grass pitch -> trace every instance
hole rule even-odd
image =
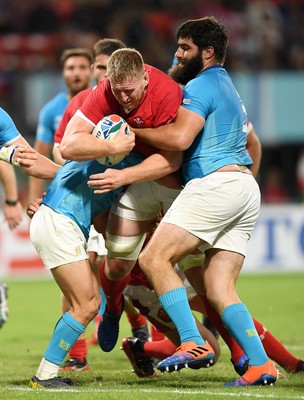
[[[304,373],[296,375],[281,372],[285,375],[272,387],[227,388],[222,385],[227,381],[235,379],[236,375],[229,361],[229,352],[222,341],[222,356],[214,367],[197,371],[184,369],[179,373],[160,375],[156,378],[142,379],[131,373],[131,367],[123,352],[119,350],[119,345],[110,353],[104,353],[97,347],[89,347],[88,359],[91,370],[84,372],[63,374],[72,378],[76,384],[72,389],[57,391],[40,391],[28,389],[28,381],[35,372],[50,338],[56,322],[60,316],[60,292],[53,280],[34,280],[14,281],[7,281],[9,288],[9,319],[0,332],[0,399],[6,400],[17,399],[27,400],[32,399],[46,400],[61,399],[65,400],[92,399],[154,400],[165,399],[175,400],[190,399],[216,400],[221,399],[288,399],[293,400],[304,399]],[[239,278],[238,289],[240,296],[254,316],[262,322],[296,356],[304,358],[304,274],[252,275],[244,275]],[[120,339],[130,334],[128,324],[123,316]],[[91,334],[93,327],[88,326],[87,337]]]

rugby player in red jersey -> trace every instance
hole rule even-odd
[[[86,359],[88,351],[87,344],[98,344],[97,335],[98,324],[101,320],[105,305],[105,297],[101,291],[102,301],[102,305],[99,313],[95,319],[95,330],[91,338],[86,342],[83,335],[79,338],[69,352],[69,358],[60,369],[64,370],[82,371],[88,369],[87,359]],[[98,40],[93,48],[93,59],[92,70],[93,76],[97,84],[105,78],[107,67],[111,54],[116,50],[127,47],[121,40],[106,38]],[[67,125],[76,112],[82,105],[89,94],[96,89],[96,85],[80,92],[71,99],[64,113],[54,136],[54,141],[53,156],[56,163],[61,165],[66,161],[61,157],[60,148],[60,144],[64,135]],[[106,254],[103,235],[105,233],[101,226],[103,233],[98,233],[92,224],[90,231],[90,236],[88,242],[88,250],[89,258],[95,274],[98,276],[102,259]],[[127,310],[125,310],[132,329],[132,335],[148,341],[149,335],[146,319],[133,307],[129,305]],[[65,299],[63,301],[63,311],[68,309],[69,305]],[[105,226],[108,212],[107,211],[101,220],[105,221],[104,226]]]

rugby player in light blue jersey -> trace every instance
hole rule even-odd
[[[92,56],[89,50],[81,48],[64,50],[60,58],[60,64],[62,68],[63,77],[67,90],[59,93],[44,105],[39,114],[38,124],[34,146],[34,149],[46,157],[50,158],[53,145],[55,132],[61,120],[63,114],[70,100],[79,92],[89,87],[91,78],[91,72]],[[30,177],[29,184],[29,200],[40,197],[43,191],[44,186],[44,182]]]
[[[190,20],[181,25],[177,32],[178,48],[176,52],[177,65],[170,70],[171,77],[184,86],[183,102],[175,122],[156,129],[143,130],[135,132],[150,144],[166,150],[185,150],[182,168],[186,185],[165,215],[147,246],[141,254],[139,261],[142,268],[152,283],[164,308],[175,324],[179,332],[181,345],[172,356],[160,362],[157,368],[163,371],[174,371],[184,367],[197,368],[211,365],[210,349],[197,333],[182,282],[172,268],[177,261],[197,249],[207,255],[203,266],[185,271],[187,278],[204,301],[208,300],[220,316],[224,325],[248,356],[248,369],[241,378],[225,385],[230,386],[269,385],[276,382],[278,374],[276,367],[266,354],[249,312],[238,296],[235,285],[243,264],[247,245],[259,213],[260,205],[260,190],[250,170],[252,161],[246,149],[247,129],[247,116],[245,108],[227,72],[223,67],[228,45],[228,33],[225,27],[212,16],[196,20]]]

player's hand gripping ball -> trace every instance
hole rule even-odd
[[[122,124],[126,122],[123,118],[116,114],[112,114],[104,117],[98,122],[93,131],[92,134],[96,137],[103,140],[113,140],[116,135]],[[125,157],[125,155],[116,155],[112,156],[108,156],[99,158],[97,160],[100,164],[108,166],[117,164],[122,161]],[[129,128],[127,126],[124,133],[130,134]]]

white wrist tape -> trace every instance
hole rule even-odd
[[[14,156],[15,152],[18,147],[18,146],[1,147],[0,145],[0,160],[2,160],[16,166],[19,166],[19,159],[15,160],[14,161]]]

